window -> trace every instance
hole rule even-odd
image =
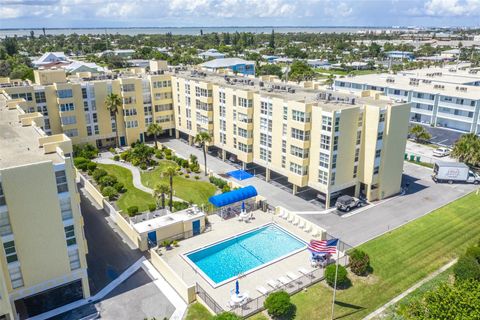
[[[272,144],[272,138],[271,136],[264,133],[260,133],[260,145],[270,148],[271,148]]]
[[[221,105],[219,107],[219,117],[225,118],[226,116],[226,107]]]
[[[262,131],[266,131],[271,132],[272,130],[272,120],[270,119],[265,118],[261,117],[260,120],[260,130]]]
[[[171,87],[171,81],[169,80],[166,80],[162,81],[154,81],[153,84],[153,88],[164,88]]]
[[[281,163],[282,168],[285,168],[286,166],[286,157],[287,156],[283,155],[282,154]]]
[[[124,109],[123,112],[124,116],[133,116],[137,115],[137,110],[135,108],[132,108],[128,109]]]
[[[71,89],[64,89],[62,90],[58,90],[57,93],[57,97],[60,98],[72,98],[73,96],[73,90]]]
[[[328,168],[329,166],[329,154],[323,153],[321,151],[319,158],[319,166],[324,168]]]
[[[360,145],[361,143],[361,131],[357,131],[356,144],[356,145]]]
[[[60,206],[62,218],[63,221],[70,219],[73,217],[71,205],[71,201],[69,197],[65,198],[62,198],[60,201]]]
[[[251,99],[247,99],[239,97],[238,100],[238,105],[245,108],[251,108],[253,105],[253,100]]]
[[[272,116],[272,103],[267,102],[263,101],[261,101],[261,105],[260,112],[262,115]]]
[[[308,149],[303,149],[293,145],[291,147],[291,155],[304,159],[304,158],[308,158],[309,154]]]
[[[308,166],[302,166],[296,163],[292,162],[290,162],[290,171],[298,175],[307,175],[308,173]]]
[[[383,130],[382,132],[378,132],[377,136],[377,140],[382,140],[383,138]]]
[[[167,92],[163,93],[155,93],[154,98],[155,100],[170,99],[172,98],[172,94],[170,92]]]
[[[322,184],[327,185],[328,183],[328,172],[320,170],[319,171],[318,178],[318,182]]]
[[[332,159],[332,169],[335,169],[336,167],[337,158],[337,154],[333,154]]]
[[[333,172],[331,173],[330,184],[333,185],[335,184],[336,172]]]
[[[333,140],[333,151],[337,151],[338,147],[338,136],[335,136]]]
[[[2,185],[0,182],[0,206],[6,205],[5,195],[4,194]]]
[[[134,97],[124,97],[122,100],[123,104],[134,104],[136,102],[136,98]]]
[[[248,115],[242,113],[238,113],[238,121],[245,123],[252,123],[253,119],[249,117],[248,116]],[[261,121],[261,125],[262,127],[262,123]],[[262,117],[261,119],[263,119]]]
[[[322,130],[325,131],[331,132],[332,128],[332,117],[326,116],[322,116]]]
[[[338,117],[336,117],[335,120],[335,127],[334,131],[337,132],[339,131],[340,118]]]
[[[190,92],[190,86],[189,84],[185,84],[185,94],[188,94],[189,96]],[[177,90],[179,85],[180,84],[177,84]]]
[[[358,127],[361,128],[363,127],[363,113],[361,113],[363,112],[359,113],[358,120]]]
[[[375,154],[375,158],[379,158],[381,155],[381,149],[377,150],[376,150]]]
[[[375,166],[373,172],[373,174],[378,174],[379,172],[379,166]]]
[[[309,122],[310,120],[310,115],[307,113],[301,111],[293,110],[292,111],[292,117],[294,121],[305,122]]]
[[[78,129],[66,129],[68,130],[64,130],[64,134],[69,137],[74,137],[78,136]]]
[[[212,95],[212,90],[209,90],[201,88],[197,86],[195,88],[197,98],[198,97],[211,97]]]
[[[71,272],[72,271],[80,268],[80,261],[79,256],[78,249],[74,249],[76,250],[69,250],[68,253],[70,265]]]
[[[11,98],[14,99],[22,99],[22,98],[26,100],[27,101],[32,101],[32,93],[28,92],[29,93],[14,93],[10,94]]]
[[[65,170],[61,170],[55,172],[57,188],[57,192],[59,193],[68,192],[68,186],[66,174]]]
[[[46,103],[46,99],[45,92],[41,91],[42,92],[35,92],[35,97],[36,103]]]
[[[63,116],[65,117],[61,117],[61,124],[64,125],[69,125],[76,124],[76,116]]]
[[[308,141],[310,139],[310,135],[309,131],[304,131],[294,128],[292,128],[291,134],[292,138],[304,141]]]
[[[271,151],[264,148],[260,147],[260,159],[269,162],[271,162]]]
[[[222,131],[226,131],[226,121],[222,119],[220,119],[219,122],[219,130]],[[245,136],[246,138],[246,134],[247,130],[243,129],[241,130],[245,131]]]
[[[252,151],[252,145],[247,145],[240,142],[238,144],[238,150],[243,151],[241,152],[251,153]]]
[[[135,91],[135,85],[133,84],[123,84],[121,87],[122,91],[127,92],[131,92]]]
[[[288,108],[289,107],[285,106],[283,108],[283,119],[286,120],[288,119]]]
[[[384,122],[385,120],[385,113],[380,113],[379,118],[379,122]]]
[[[94,131],[95,135],[98,135],[99,133],[99,127],[98,125],[94,125]],[[115,123],[113,123],[112,126],[112,131],[115,132],[116,130]]]
[[[11,241],[4,242],[4,247],[7,263],[11,263],[19,260],[18,259],[16,252],[15,244],[13,240]]]
[[[219,103],[223,103],[224,105],[226,98],[225,93],[223,92],[219,92]]]
[[[75,245],[76,243],[76,241],[74,227],[75,226],[72,225],[64,227],[66,239],[67,246]]]
[[[9,274],[12,286],[13,289],[18,288],[23,286],[24,285],[21,270],[19,264],[18,266],[10,267],[9,270]]]
[[[284,123],[282,126],[282,136],[285,137],[287,136],[287,124]]]
[[[355,155],[354,162],[358,162],[359,160],[359,155],[360,149],[358,148],[356,149],[355,150]]]
[[[224,144],[226,143],[226,134],[222,132],[221,131],[219,135],[220,137],[220,142]]]
[[[87,89],[85,88],[83,88],[81,89],[82,93],[82,97],[83,99],[87,99],[88,97],[87,93]]]
[[[70,111],[74,111],[75,109],[75,107],[73,103],[63,103],[65,104],[60,104],[60,111],[63,112]]]
[[[353,178],[356,178],[357,176],[358,169],[358,165],[355,165],[353,171]]]
[[[320,143],[320,148],[325,150],[329,150],[330,149],[330,145],[331,137],[327,135],[322,134],[321,136]]]
[[[3,211],[1,212],[0,213],[0,236],[3,236],[8,235],[12,233],[11,225],[10,223],[8,211]]]
[[[208,103],[203,102],[198,99],[196,99],[196,108],[205,111],[212,111],[213,109],[213,105]]]
[[[286,148],[287,144],[286,140],[282,140],[282,153],[286,153]]]
[[[92,128],[91,126],[87,126],[86,128],[87,132],[87,136],[91,136],[93,135]]]
[[[173,120],[173,115],[166,115],[164,116],[160,116],[156,117],[155,122],[158,123],[162,123],[169,122]]]
[[[136,120],[133,120],[129,121],[125,121],[126,127],[127,128],[134,128],[138,127],[138,121]]]

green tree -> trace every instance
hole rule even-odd
[[[338,265],[337,283],[337,287],[347,287],[350,283],[350,281],[347,276],[348,274],[346,268],[340,265]],[[325,277],[326,281],[329,285],[333,287],[335,283],[336,268],[336,264],[329,264],[325,269]]]
[[[426,142],[431,139],[431,134],[421,125],[418,124],[411,127],[410,126],[409,133],[413,136],[414,136],[416,142]]]
[[[16,37],[5,37],[5,39],[3,41],[3,45],[8,55],[12,56],[18,53],[18,43]]]
[[[357,275],[362,276],[367,275],[367,274],[370,270],[370,260],[369,256],[365,252],[358,249],[353,249],[349,254],[349,266],[352,272]]]
[[[209,132],[205,131],[202,131],[195,136],[194,142],[200,144],[202,148],[204,157],[205,172],[205,176],[209,175],[208,174],[207,169],[207,157],[208,143],[212,142],[212,138]]]
[[[298,60],[296,60],[290,65],[289,79],[298,82],[312,79],[314,75],[314,71],[312,69],[306,62]]]
[[[171,165],[173,166],[168,166],[163,173],[163,175],[169,178],[169,206],[171,212],[173,209],[173,177],[177,175],[178,169],[177,171],[178,166],[176,165]]]
[[[270,36],[269,44],[269,48],[274,49],[275,49],[275,34],[273,28]]]
[[[264,302],[264,307],[267,311],[270,316],[275,319],[292,319],[295,317],[295,313],[296,309],[294,304],[291,303],[289,294],[284,291],[278,291],[272,293],[268,296]]]
[[[283,74],[282,69],[279,65],[271,64],[266,64],[257,68],[256,67],[257,74],[258,76],[265,75],[274,75],[279,77],[280,78],[281,78]]]
[[[328,87],[332,88],[333,84],[334,84],[335,76],[334,74],[329,74],[325,82],[328,86]]]
[[[165,208],[165,194],[169,192],[170,190],[169,186],[165,184],[157,184],[154,189],[153,196],[156,201],[157,205],[157,208],[160,207],[163,209]],[[161,202],[161,206],[159,205]]]
[[[478,165],[480,162],[480,138],[476,134],[472,133],[468,133],[461,136],[455,143],[452,149],[451,155],[456,158],[460,161],[468,164],[474,166]]]
[[[111,116],[115,117],[114,118],[115,128],[116,139],[115,140],[116,147],[118,148],[120,144],[119,141],[118,128],[118,124],[117,117],[120,111],[120,107],[122,106],[122,102],[121,98],[117,94],[111,93],[106,97],[105,104],[106,108],[110,111]]]
[[[159,124],[155,123],[153,123],[149,125],[147,129],[147,134],[149,135],[153,135],[155,143],[155,148],[158,149],[158,136],[159,136],[163,133],[163,129],[162,128]]]

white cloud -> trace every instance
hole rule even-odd
[[[17,8],[4,6],[0,6],[0,16],[4,19],[12,19],[20,17],[22,15],[21,10]]]
[[[424,16],[439,17],[452,17],[471,16],[480,15],[480,0],[429,0],[425,2],[424,7],[414,7],[408,10],[408,13],[412,15]]]

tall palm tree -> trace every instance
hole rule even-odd
[[[431,139],[431,135],[422,125],[418,125],[418,124],[413,126],[409,129],[409,133],[415,137],[415,141],[418,142],[425,142]]]
[[[455,143],[452,150],[451,155],[461,161],[473,166],[475,166],[480,163],[480,138],[476,134],[472,133],[468,133],[461,136]]]
[[[173,204],[173,177],[176,176],[178,171],[177,170],[178,166],[176,165],[171,165],[173,166],[168,166],[163,173],[163,175],[169,178],[169,186],[170,184],[169,193],[169,207],[171,212],[172,212]]]
[[[159,200],[161,200],[161,208],[164,209],[165,207],[165,194],[169,192],[170,190],[169,186],[165,184],[157,184],[154,189],[153,194],[154,200],[155,198],[157,205],[157,209],[159,206]]]
[[[205,174],[206,177],[208,175],[207,170],[207,143],[213,142],[212,141],[212,137],[209,132],[205,131],[202,131],[195,136],[195,140],[194,141],[195,143],[199,143],[202,147],[203,152],[204,156]]]
[[[330,88],[332,88],[333,84],[334,84],[335,76],[336,75],[330,74],[327,78],[325,82],[328,86]]]
[[[155,148],[158,149],[158,136],[162,134],[163,133],[163,129],[162,128],[159,124],[155,123],[153,123],[149,125],[147,129],[147,134],[149,135],[153,135],[155,143]]]
[[[120,111],[120,107],[122,106],[122,100],[119,95],[112,93],[111,93],[106,97],[105,101],[105,105],[108,110],[109,110],[111,115],[114,116],[115,127],[116,141],[116,147],[118,148],[120,144],[119,141],[119,137],[118,132],[119,130],[117,120],[117,116]]]

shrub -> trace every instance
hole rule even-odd
[[[231,191],[231,190],[230,186],[226,185],[224,185],[224,187],[222,189],[222,193],[225,193]]]
[[[130,161],[133,166],[137,166],[141,163],[140,162],[138,159],[134,158],[132,159],[130,160],[132,161]]]
[[[91,159],[95,158],[98,154],[98,149],[94,146],[90,144],[84,144],[82,145],[74,145],[73,148],[73,152],[75,157],[82,157],[87,159]]]
[[[156,150],[155,153],[155,157],[157,157],[159,159],[163,159],[164,157],[164,153],[160,150]]]
[[[117,190],[114,188],[110,186],[107,186],[102,189],[102,195],[108,198],[110,201],[115,199],[118,194]]]
[[[295,314],[295,306],[291,303],[289,294],[284,291],[279,291],[270,294],[266,299],[264,303],[264,306],[270,316],[273,318],[292,319]]]
[[[180,211],[188,208],[189,207],[189,203],[188,202],[174,201],[173,200],[173,205],[174,211]]]
[[[93,162],[90,161],[87,165],[87,168],[89,172],[93,172],[97,167],[97,163]]]
[[[148,208],[150,212],[155,211],[156,209],[156,205],[151,203],[149,205],[148,203]]]
[[[362,251],[357,249],[353,249],[349,254],[349,264],[351,271],[355,274],[360,276],[364,276],[367,275],[370,269],[370,261],[369,257],[366,253]]]
[[[479,264],[480,264],[480,246],[472,246],[468,248],[467,249],[465,255],[468,256],[470,256],[476,259]]]
[[[125,161],[127,161],[130,155],[131,154],[127,151],[124,152],[120,154],[120,158]]]
[[[165,148],[164,151],[165,155],[172,155],[172,150],[168,148]]]
[[[83,157],[75,157],[73,161],[75,166],[78,168],[79,168],[79,165],[83,164],[87,164],[91,161],[90,160]]]
[[[118,191],[116,192],[123,193],[127,191],[125,187],[124,188],[124,184],[120,182],[117,182],[112,186]]]
[[[189,179],[187,178],[190,178],[190,176],[191,175],[187,174],[186,173],[185,178]]]
[[[140,164],[140,169],[142,170],[146,170],[147,169],[147,165],[145,163],[141,163],[143,164]]]
[[[139,209],[138,206],[131,206],[127,208],[127,213],[130,215],[128,216],[133,216],[138,213]]]
[[[480,281],[480,265],[473,255],[465,255],[460,257],[454,267],[453,271],[455,276],[455,280],[457,281],[470,280],[468,281],[475,280]]]
[[[165,159],[168,160],[172,160],[172,156],[167,154],[166,153]]]
[[[338,265],[337,286],[338,288],[347,287],[350,283],[350,281],[347,276],[347,272],[346,268],[340,265]],[[326,281],[329,285],[333,287],[335,283],[336,264],[329,264],[325,269],[325,277]]]
[[[109,186],[113,186],[117,183],[117,179],[115,176],[111,175],[108,175],[101,177],[98,182],[103,187]]]
[[[242,318],[235,314],[236,313],[230,312],[223,312],[219,314],[212,317],[212,320],[241,320]]]
[[[201,179],[199,178],[201,177],[197,175],[196,174],[194,178],[197,180]]]
[[[177,166],[176,169],[176,171],[181,171],[181,167]]]
[[[179,245],[179,244],[178,240],[173,240],[172,245],[176,247],[180,246]]]
[[[119,161],[120,160],[120,156],[117,154],[113,157],[114,161]]]
[[[186,173],[191,173],[191,170],[188,168],[186,168],[185,172],[186,170]]]
[[[181,175],[185,174],[181,171],[177,173],[179,174],[177,175]]]
[[[108,174],[106,170],[100,168],[96,168],[98,169],[95,169],[92,175],[93,179],[97,182],[104,176],[106,176]]]
[[[187,168],[189,167],[189,163],[188,160],[184,159],[182,159],[182,163],[181,166],[186,169]]]

